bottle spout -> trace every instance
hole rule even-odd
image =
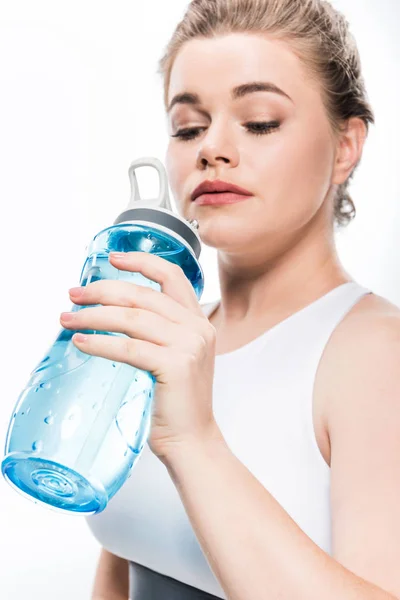
[[[173,236],[179,236],[180,241],[185,240],[198,260],[201,250],[201,243],[198,231],[199,225],[195,219],[188,220],[178,213],[176,214],[172,208],[169,196],[167,175],[164,166],[161,161],[154,157],[144,157],[136,159],[132,162],[128,170],[131,186],[131,196],[128,205],[123,212],[118,215],[113,224],[116,225],[141,222],[152,226],[160,226],[164,229],[168,229]],[[155,168],[159,176],[159,192],[157,198],[145,199],[141,197],[135,171],[142,166],[150,166]]]

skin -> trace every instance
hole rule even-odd
[[[199,136],[186,143],[171,137],[166,159],[171,187],[182,215],[199,220],[202,241],[217,249],[221,291],[221,307],[209,321],[204,315],[183,272],[159,257],[141,253],[129,253],[124,260],[109,257],[114,267],[138,272],[162,285],[162,293],[121,281],[97,281],[69,297],[77,304],[102,305],[74,313],[69,321],[60,319],[64,327],[124,332],[128,339],[97,335],[73,342],[85,352],[136,366],[155,374],[154,416],[149,441],[150,449],[166,465],[208,561],[229,600],[321,600],[393,600],[400,598],[398,559],[400,552],[400,413],[398,402],[400,395],[400,310],[374,293],[360,300],[336,328],[324,352],[315,381],[314,401],[316,433],[322,454],[331,468],[332,556],[326,554],[298,526],[275,499],[229,450],[212,414],[212,387],[215,353],[221,348],[238,346],[349,279],[336,255],[332,229],[332,201],[336,186],[345,181],[361,156],[366,130],[361,120],[352,118],[339,136],[331,132],[319,88],[287,44],[259,36],[234,34],[210,40],[193,40],[182,47],[172,68],[169,97],[187,90],[201,95],[201,109],[175,106],[169,117],[171,135],[180,127],[204,127]],[[219,178],[250,190],[254,197],[230,206],[200,206],[190,203],[190,193],[202,180]],[[231,87],[254,80],[270,80],[291,96],[293,102],[262,91],[235,102],[229,98]],[[117,582],[112,573],[128,573],[103,553],[97,596],[108,597]],[[255,138],[242,125],[249,120],[282,120],[280,130]]]
[[[361,155],[366,128],[360,119],[353,119],[340,140],[333,134],[317,83],[311,79],[303,64],[285,43],[260,36],[235,33],[213,39],[195,39],[184,45],[173,64],[168,95],[170,100],[178,93],[186,91],[197,93],[202,101],[200,106],[174,105],[168,119],[171,135],[184,128],[202,127],[194,139],[187,141],[171,137],[165,158],[171,188],[182,216],[199,221],[199,232],[204,243],[217,249],[222,304],[212,320],[222,342],[232,328],[265,330],[339,284],[350,280],[339,261],[335,249],[332,224],[333,198],[338,185],[347,179]],[[190,194],[199,183],[207,179],[221,179],[249,190],[254,196],[244,202],[226,206],[201,206],[191,202]],[[260,91],[232,101],[229,93],[234,86],[253,81],[271,81],[288,94],[293,101],[277,94]],[[245,124],[250,121],[274,121],[281,121],[280,129],[258,137],[247,130]]]

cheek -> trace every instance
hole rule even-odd
[[[304,174],[303,181],[307,185],[308,189],[318,196],[325,196],[329,188],[333,168],[334,154],[332,142],[327,132],[321,131],[313,134],[306,138],[300,150],[298,163]]]
[[[176,144],[171,142],[168,146],[165,159],[165,165],[171,190],[175,198],[179,201],[183,191],[184,184],[189,174],[193,171],[193,167],[189,158],[189,153],[184,151]]]
[[[332,144],[328,132],[322,128],[316,132],[314,123],[313,134],[310,133],[310,128],[296,127],[276,135],[272,134],[267,146],[260,152],[247,152],[246,171],[251,179],[252,171],[257,173],[257,183],[255,187],[262,201],[262,225],[273,231],[287,232],[297,230],[309,222],[321,206],[329,189],[334,157]]]
[[[299,211],[310,211],[315,212],[321,205],[329,189],[333,168],[334,154],[332,142],[328,132],[323,127],[317,132],[314,125],[313,131],[303,131],[296,135],[291,135],[281,140],[275,150],[273,176],[274,180],[280,188],[285,196],[280,199],[284,204],[289,203],[292,207],[296,205]]]

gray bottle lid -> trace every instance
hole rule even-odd
[[[173,212],[169,196],[167,175],[164,167],[160,160],[154,157],[143,157],[132,162],[128,171],[131,187],[131,195],[128,206],[117,218],[114,222],[114,225],[126,222],[131,223],[137,221],[143,221],[152,224],[160,225],[169,229],[176,233],[188,243],[195,254],[196,258],[199,258],[201,250],[201,245],[199,236],[197,232],[198,224],[196,220],[190,221]],[[135,170],[142,166],[151,166],[155,168],[159,175],[160,184],[159,193],[156,198],[143,200],[141,197],[137,180]]]

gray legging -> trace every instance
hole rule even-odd
[[[161,574],[156,572],[136,563],[130,563],[131,571],[131,581],[130,600],[221,600],[220,598]]]

